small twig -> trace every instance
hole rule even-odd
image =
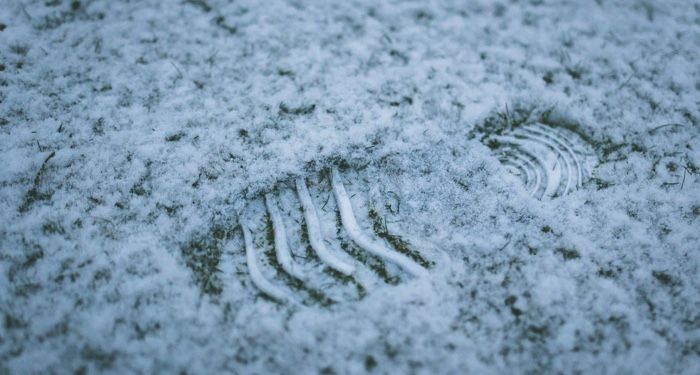
[[[509,108],[507,103],[506,105],[506,123],[508,127],[510,127],[512,126],[510,113]]]
[[[681,184],[681,189],[680,187],[681,191],[683,189],[686,177],[686,175],[688,171],[687,167],[684,167],[684,172]]]
[[[32,16],[27,12],[26,7],[23,6],[22,9],[22,11],[24,14],[30,21],[33,20]]]
[[[214,21],[216,26],[226,31],[230,34],[232,35],[236,34],[238,30],[237,27],[228,25],[225,20],[225,17],[222,15],[220,15],[216,17],[215,16]]]
[[[626,81],[621,84],[621,85],[617,87],[616,91],[618,91],[625,87],[631,80],[634,76],[634,74],[630,74],[630,75]]]
[[[326,206],[329,201],[332,194],[330,193],[329,193],[327,198],[322,207],[322,209],[324,212],[328,212],[325,209]]]
[[[205,12],[209,12],[213,9],[211,7],[206,1],[202,0],[187,0],[186,3],[188,3],[194,6],[199,8],[203,11]]]
[[[684,171],[683,177],[681,185],[681,189],[682,191],[685,182],[686,176],[686,174],[694,175],[696,171],[690,163],[687,163],[684,167],[683,165]],[[693,170],[690,169],[693,168]]]
[[[179,75],[177,78],[178,79],[180,79],[184,77],[183,73],[182,72],[178,66],[172,61],[169,61],[171,64],[177,71]]]
[[[686,126],[685,124],[679,123],[668,123],[656,127],[649,130],[648,131],[649,134],[653,134],[659,130],[663,128],[669,127],[672,126]]]
[[[396,204],[396,208],[395,209],[389,204],[387,207],[391,213],[395,215],[399,213],[400,213],[400,204],[401,202],[399,197],[396,193],[392,191],[388,191],[386,195],[391,195],[395,200]]]
[[[499,249],[498,250],[498,251],[502,251],[503,250],[510,244],[511,240],[510,238],[509,238],[505,245],[504,245]]]

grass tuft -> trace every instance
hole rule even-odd
[[[580,258],[580,253],[575,249],[571,249],[560,247],[555,250],[555,253],[562,255],[563,259],[569,261],[567,260],[572,260]]]
[[[411,247],[409,243],[399,236],[389,232],[385,219],[382,218],[376,208],[370,207],[368,214],[369,219],[372,221],[373,229],[377,236],[387,241],[394,249],[410,258],[425,268],[433,267],[434,263],[422,257],[420,253]]]
[[[302,105],[297,107],[291,107],[282,101],[279,106],[279,114],[282,115],[295,115],[295,116],[312,114],[316,108],[315,104],[306,105]]]
[[[654,270],[653,272],[652,270],[652,276],[664,286],[673,287],[681,285],[681,282],[666,272]]]
[[[40,187],[42,180],[43,176],[46,171],[48,163],[55,155],[55,151],[52,151],[47,157],[42,164],[34,179],[33,184],[29,191],[27,193],[23,202],[20,206],[18,210],[20,213],[24,213],[28,211],[34,203],[39,201],[50,200],[54,192],[41,192]]]
[[[223,243],[229,235],[222,227],[214,226],[208,234],[204,235],[198,235],[194,237],[181,248],[181,252],[187,266],[192,270],[195,281],[203,293],[214,296],[220,294],[223,290],[223,284],[219,275],[221,271],[219,267],[221,259]]]
[[[343,235],[342,228],[342,222],[339,211],[336,211],[337,232],[338,240],[343,251],[344,251],[360,262],[368,267],[386,283],[392,285],[396,285],[400,282],[398,276],[391,276],[385,265],[380,258],[363,251],[353,244]]]

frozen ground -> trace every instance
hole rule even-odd
[[[700,64],[700,4],[696,1],[471,1],[467,2],[285,1],[132,1],[4,0],[0,16],[0,373],[166,372],[171,373],[500,373],[507,372],[700,373]],[[571,139],[587,173],[578,189],[549,199],[544,188],[522,177],[507,148],[493,142],[539,124]],[[400,235],[431,264],[427,277],[414,279],[393,264],[348,256],[348,238],[339,225],[328,176],[329,166],[338,166],[360,224],[368,234]],[[303,222],[292,181],[305,176],[330,250],[359,269],[355,282],[333,275],[305,251]],[[293,254],[307,280],[300,287],[275,268],[270,229],[262,195],[268,191],[280,206]],[[249,222],[264,276],[299,302],[280,304],[263,297],[248,276],[240,220]],[[566,181],[566,164],[552,156],[543,172]],[[364,298],[355,284],[365,282]]]

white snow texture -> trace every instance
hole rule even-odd
[[[307,1],[297,0],[3,0],[0,9],[0,374],[91,373],[425,374],[530,373],[699,374],[700,364],[700,2],[693,0]],[[275,241],[288,245],[280,254],[295,275],[287,274],[276,258]],[[311,246],[302,204],[313,209]],[[346,194],[336,201],[333,184],[342,184]],[[358,222],[342,222],[339,205]],[[265,202],[266,194],[276,218],[273,224]],[[299,183],[309,187],[300,202]],[[242,222],[250,233],[244,241]]]

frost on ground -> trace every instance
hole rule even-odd
[[[695,1],[472,1],[468,2],[282,1],[124,1],[8,0],[0,11],[0,373],[92,372],[243,373],[479,373],[512,372],[700,373],[700,123],[700,5]],[[491,139],[543,126],[590,145],[595,166],[565,194],[528,196],[532,184]],[[338,167],[362,230],[389,244],[389,232],[421,251],[429,276],[416,279],[395,265],[353,253],[340,226],[328,174],[330,167]],[[327,270],[304,250],[302,211],[293,183],[298,176],[307,181],[329,251],[362,270],[362,288]],[[301,284],[276,270],[263,194],[269,193],[279,205],[294,257],[307,279]],[[240,221],[248,221],[262,275],[300,303],[280,304],[262,296],[250,279]],[[543,161],[533,156],[523,161],[559,169],[532,169],[564,182],[564,154]]]

